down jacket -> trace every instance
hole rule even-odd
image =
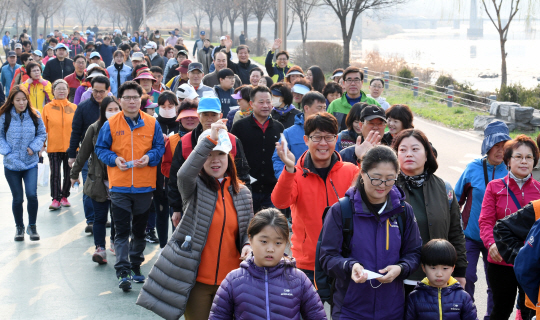
[[[216,145],[208,139],[203,139],[195,148],[178,172],[178,187],[183,200],[184,214],[179,224],[150,272],[137,300],[137,304],[146,308],[166,319],[178,319],[184,314],[191,289],[195,285],[202,252],[205,247],[216,204],[218,193],[209,189],[200,178],[199,174],[209,154]],[[228,189],[232,196],[237,213],[239,232],[237,247],[239,253],[248,240],[247,229],[250,220],[253,216],[252,196],[247,187],[241,186],[238,194],[233,194],[232,186]],[[180,249],[187,235],[191,236],[192,250],[188,252]]]
[[[295,267],[294,259],[290,260],[283,257],[278,265],[270,268],[258,267],[254,262],[253,255],[240,264],[240,268],[230,272],[220,286],[214,299],[209,320],[250,319],[254,320],[261,319],[297,319],[312,320],[327,319],[323,305],[315,289],[305,274]]]
[[[407,307],[406,320],[414,320],[418,319],[429,320],[436,320],[440,319],[451,320],[477,320],[477,310],[470,296],[461,286],[457,280],[451,276],[448,287],[442,288],[437,288],[429,285],[429,280],[426,278],[416,286],[414,291],[410,294]]]

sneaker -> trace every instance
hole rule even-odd
[[[124,270],[118,278],[119,282],[118,281],[119,287],[119,288],[123,290],[125,292],[127,292],[132,289],[131,283],[131,279],[132,281],[130,274]]]
[[[85,233],[93,233],[93,222],[90,222],[90,224],[89,222],[85,228]]]
[[[131,278],[132,278],[134,282],[139,283],[144,283],[145,281],[145,276],[141,274],[140,268],[133,268],[131,271]]]
[[[108,221],[106,223],[106,228],[110,228],[111,227],[111,223],[112,222]]]
[[[113,255],[116,255],[114,245],[115,244],[111,242],[110,245],[110,249],[109,249]]]
[[[105,264],[107,263],[106,256],[106,251],[104,248],[98,247],[95,251],[92,257],[92,261],[93,261],[101,265],[101,264]]]
[[[24,226],[17,226],[16,229],[16,233],[14,239],[16,241],[24,241],[24,230],[25,230]]]
[[[67,198],[66,199],[65,197],[61,199],[60,204],[63,207],[70,207],[71,205]]]
[[[38,233],[37,232],[36,225],[31,225],[27,227],[26,233],[30,236],[30,240],[32,241],[36,241],[40,240],[40,237]]]
[[[61,208],[61,205],[59,201],[55,199],[54,201],[53,199],[53,201],[49,207],[50,210],[57,210]]]
[[[146,235],[145,240],[150,243],[158,243],[159,241],[158,237],[157,239],[155,232],[155,229],[152,229],[148,231]]]

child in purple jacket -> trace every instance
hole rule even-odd
[[[406,320],[420,319],[425,320],[436,320],[440,319],[451,320],[477,320],[477,310],[470,296],[461,286],[458,281],[451,276],[457,260],[457,254],[453,245],[445,239],[433,239],[423,246],[421,253],[421,265],[427,277],[418,284],[415,289],[409,296],[407,308]]]
[[[284,256],[284,252],[289,242],[289,229],[287,220],[283,214],[274,208],[270,208],[259,211],[251,221],[248,230],[248,234],[252,249],[253,255],[240,264],[240,268],[230,272],[222,282],[215,296],[210,314],[209,320],[224,319],[256,319],[295,319],[314,320],[327,319],[323,305],[315,289],[305,274],[296,268],[294,259]]]

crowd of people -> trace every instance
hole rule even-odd
[[[71,206],[69,199],[82,173],[85,232],[94,236],[93,263],[108,264],[108,254],[116,255],[114,265],[119,288],[129,292],[135,283],[143,283],[136,303],[167,319],[284,319],[327,319],[323,304],[330,303],[332,319],[479,319],[474,302],[478,260],[482,256],[488,286],[485,319],[508,319],[516,306],[518,319],[529,320],[536,314],[540,284],[540,251],[534,239],[540,229],[540,183],[531,176],[540,156],[538,141],[521,134],[512,140],[505,122],[495,121],[486,126],[481,151],[484,157],[471,161],[454,187],[438,174],[437,148],[421,130],[414,128],[414,115],[407,104],[389,104],[384,97],[384,80],[375,77],[369,81],[357,66],[334,70],[329,80],[318,65],[304,70],[293,62],[279,39],[275,40],[262,67],[250,59],[250,48],[242,43],[235,48],[239,62],[232,61],[233,40],[222,36],[214,48],[203,30],[190,53],[177,29],[164,39],[158,29],[151,33],[102,32],[96,27],[67,36],[57,30],[40,41],[35,51],[26,33],[3,40],[7,61],[1,69],[0,152],[4,157],[4,172],[13,197],[12,207],[16,228],[14,241],[41,239],[37,229],[38,198],[37,193],[38,167],[46,151],[50,168],[51,211]],[[160,246],[160,255],[147,276],[141,270],[147,243]],[[27,224],[23,210],[24,194],[27,201]],[[107,227],[111,233],[107,249]]]

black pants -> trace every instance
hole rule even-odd
[[[50,180],[51,196],[53,200],[57,200],[59,201],[63,198],[68,198],[70,195],[71,182],[70,181],[70,171],[71,169],[68,164],[68,159],[69,157],[66,152],[57,152],[53,153],[48,153],[49,160],[50,164]],[[63,180],[62,177],[62,171],[63,173]]]
[[[518,283],[512,266],[504,266],[492,263],[488,263],[487,274],[492,289],[494,306],[490,316],[490,320],[508,320],[514,308],[517,292],[519,291],[518,305],[521,311],[523,320],[528,320],[532,318],[534,311],[525,307],[525,293],[519,285]]]

